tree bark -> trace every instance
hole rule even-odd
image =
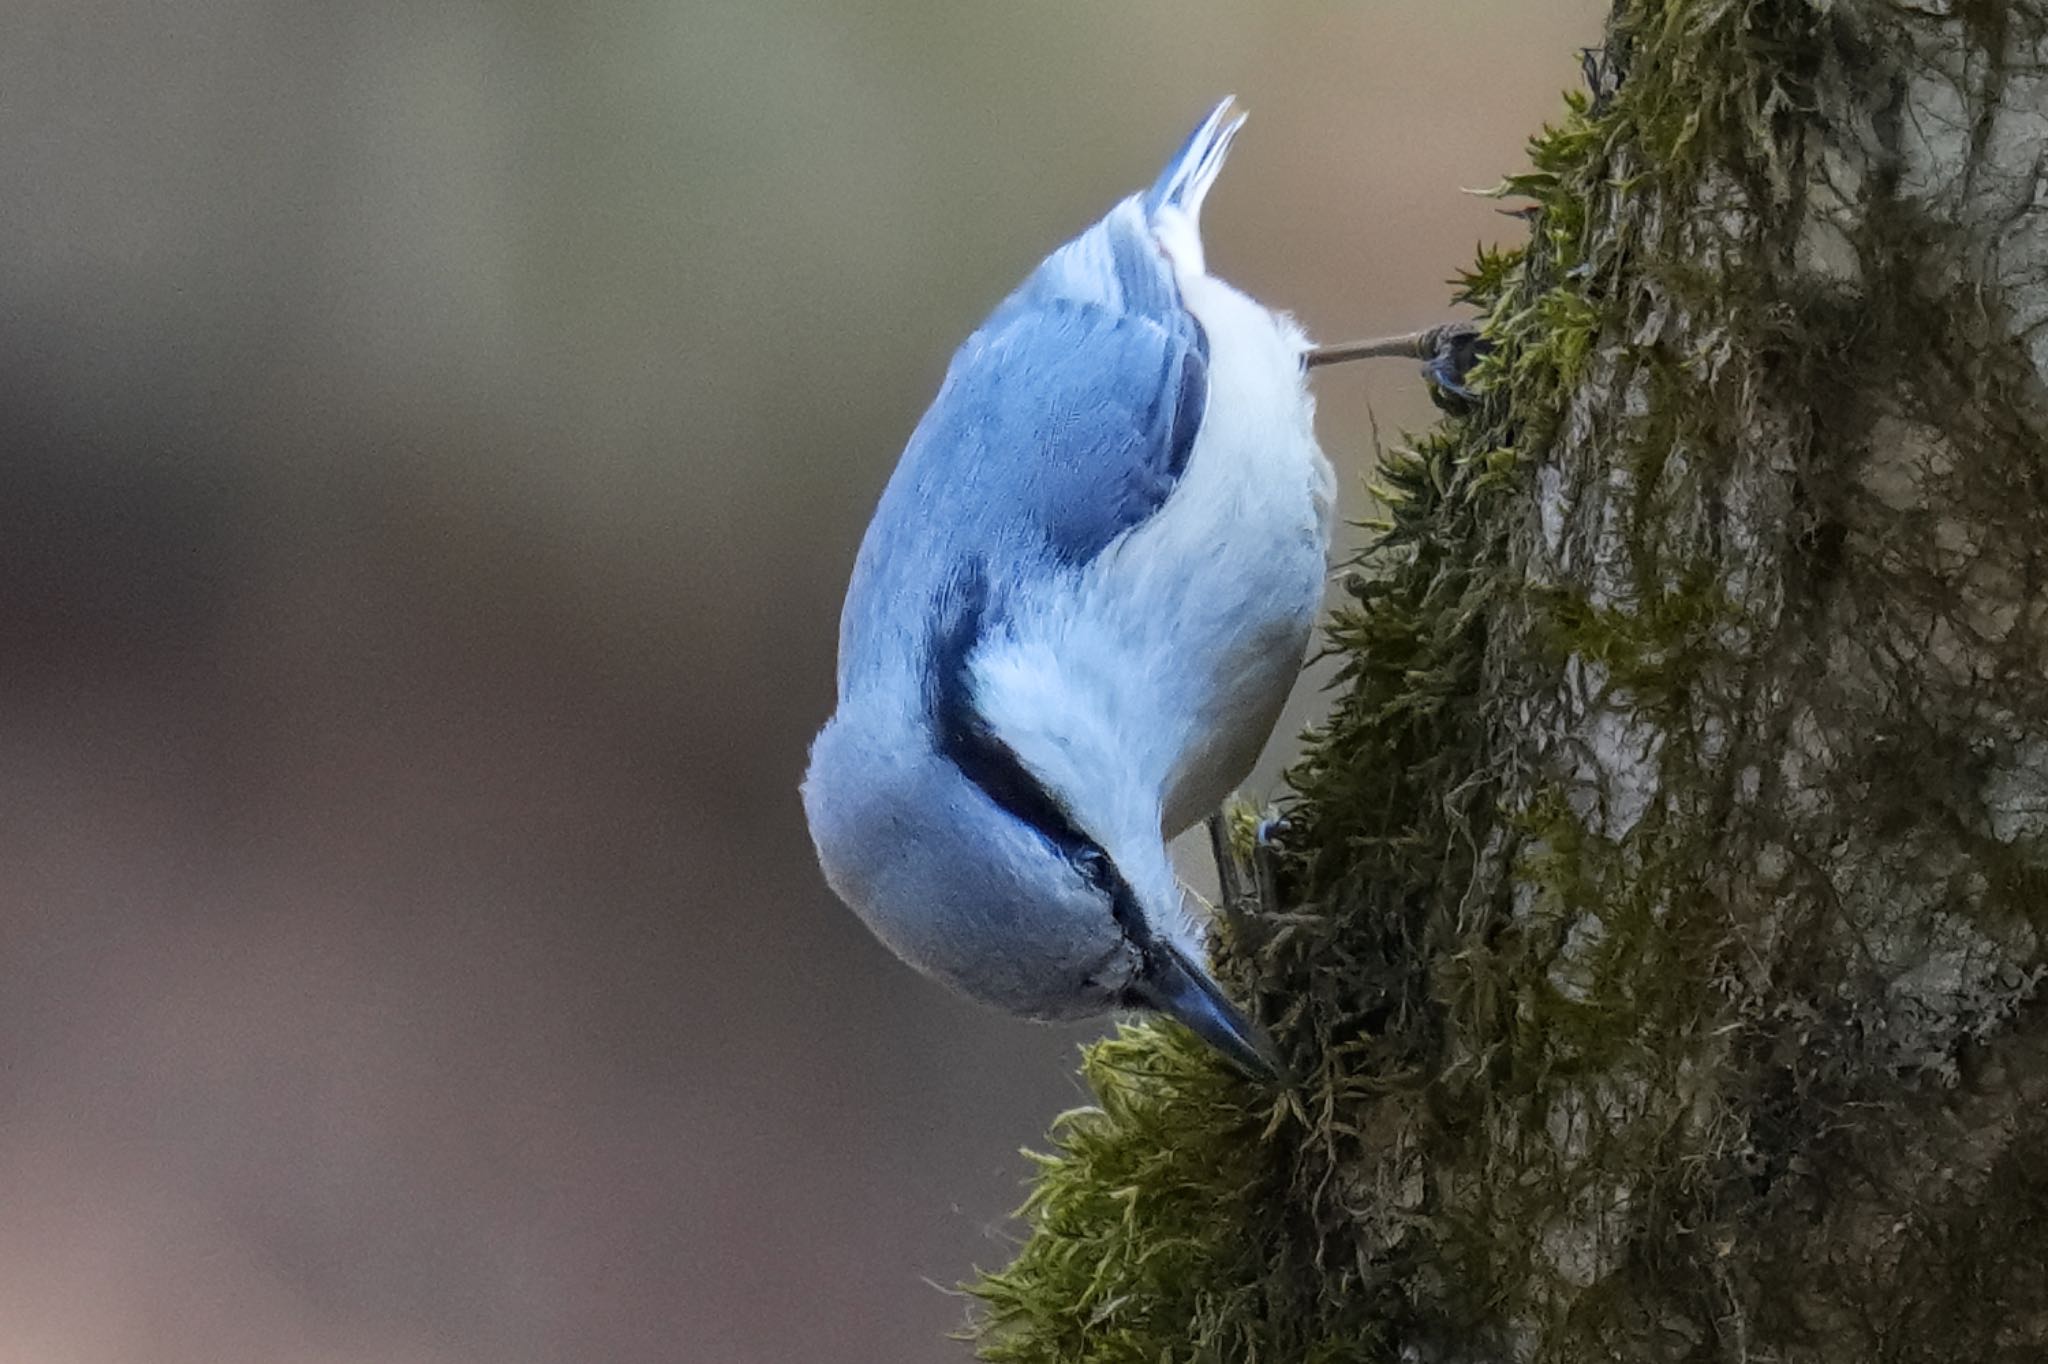
[[[1466,284],[1494,347],[1473,377],[1477,401],[1382,467],[1389,514],[1329,632],[1346,665],[1331,716],[1293,776],[1279,909],[1230,929],[1218,955],[1291,1055],[1302,1082],[1278,1094],[1231,1075],[1170,1027],[1133,1025],[1087,1057],[1099,1105],[1062,1118],[1027,1209],[1028,1237],[1011,1267],[981,1280],[983,1353],[1004,1361],[2041,1361],[2048,1350],[2048,726],[2048,0],[1620,0],[1587,92],[1505,188],[1535,201],[1529,246],[1479,260]]]

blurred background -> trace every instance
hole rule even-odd
[[[897,965],[819,883],[795,795],[808,738],[829,710],[838,597],[872,502],[957,342],[1039,257],[1152,174],[1201,113],[1234,91],[1254,114],[1206,214],[1211,266],[1328,339],[1415,328],[1447,317],[1445,278],[1519,224],[1462,192],[1509,172],[1599,31],[1601,0],[1273,0],[1269,3],[742,0],[190,0],[177,4],[5,0],[0,73],[0,1364],[481,1364],[961,1360],[962,1302],[939,1289],[1005,1258],[1029,1145],[1080,1095],[1068,1031],[1008,1022],[958,1003]],[[1373,419],[1390,440],[1431,411],[1409,364],[1323,372],[1322,433],[1359,515]]]

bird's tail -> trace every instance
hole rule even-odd
[[[1193,224],[1198,224],[1201,204],[1223,166],[1231,142],[1248,117],[1232,96],[1223,100],[1191,134],[1177,155],[1169,161],[1143,199],[1148,218],[1157,219],[1165,209],[1177,209]]]
[[[1231,98],[1222,102],[1194,132],[1150,189],[1121,201],[1096,225],[1050,255],[1012,297],[1011,303],[1041,303],[1049,299],[1076,300],[1149,317],[1179,319],[1182,307],[1174,273],[1176,267],[1198,276],[1206,272],[1197,219],[1201,203],[1221,168],[1230,142],[1245,118]]]

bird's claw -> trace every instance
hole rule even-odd
[[[1433,396],[1440,406],[1452,411],[1466,410],[1478,397],[1466,382],[1471,370],[1493,347],[1478,324],[1466,322],[1444,324],[1426,331],[1421,349],[1424,356],[1423,372],[1433,385]]]

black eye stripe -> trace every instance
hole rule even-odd
[[[1040,783],[1008,744],[996,735],[975,704],[968,662],[982,634],[988,611],[986,574],[977,562],[964,572],[944,598],[928,654],[925,692],[939,751],[997,806],[1039,834],[1091,884],[1110,896],[1112,913],[1125,934],[1149,959],[1151,937],[1131,890],[1105,850],[1078,825],[1061,802]]]

